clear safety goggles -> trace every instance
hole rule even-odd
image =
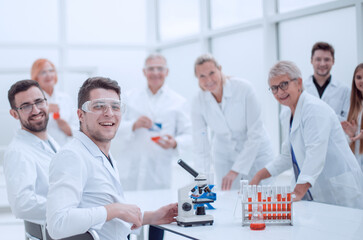
[[[81,109],[86,112],[98,114],[102,114],[107,112],[109,108],[110,108],[114,115],[121,115],[125,110],[125,104],[120,102],[120,100],[109,98],[101,98],[99,99],[95,99],[91,101],[88,101],[83,104]]]
[[[160,65],[147,65],[149,66],[145,66],[144,69],[146,72],[151,73],[161,73],[166,72],[168,68],[166,67],[168,66]]]

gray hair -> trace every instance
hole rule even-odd
[[[289,75],[287,76],[291,79],[295,79],[302,78],[301,72],[297,66],[296,65],[296,64],[290,61],[279,61],[270,69],[268,77],[268,83],[273,78],[284,75]]]
[[[221,66],[217,61],[211,54],[207,53],[208,54],[204,54],[198,57],[195,62],[194,67],[194,71],[196,76],[196,69],[197,65],[201,65],[205,63],[206,62],[213,62],[217,68],[220,68]]]
[[[165,65],[167,68],[167,61],[165,57],[160,53],[154,52],[156,53],[153,53],[149,54],[145,60],[144,65],[144,67],[146,67],[147,61],[151,59],[160,58],[164,60],[165,61]]]

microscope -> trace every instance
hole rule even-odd
[[[195,225],[213,225],[213,216],[205,213],[205,208],[204,204],[208,204],[214,201],[213,196],[215,200],[215,193],[211,193],[211,191],[207,183],[207,180],[205,176],[201,174],[199,174],[182,160],[180,158],[177,163],[182,167],[194,177],[194,182],[178,190],[178,216],[176,217],[177,225],[187,227]],[[211,198],[204,198],[205,195],[211,195]],[[194,206],[196,206],[196,210],[194,212]]]

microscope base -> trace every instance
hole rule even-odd
[[[188,217],[184,217],[178,216],[177,219],[177,223],[179,226],[188,227],[200,225],[213,225],[213,216],[211,215],[194,215],[196,216]]]

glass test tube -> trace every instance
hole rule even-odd
[[[247,205],[248,197],[248,185],[243,185],[242,198],[242,202],[244,203],[244,207],[245,216],[242,216],[244,219],[246,215],[247,216],[248,216],[248,212],[247,214],[248,208],[248,203]]]
[[[273,186],[272,189],[272,201],[276,202],[276,186]],[[271,204],[273,205],[273,213],[274,211],[273,216],[274,221],[277,217],[276,212],[277,208],[277,204],[275,203]]]
[[[278,202],[281,202],[282,201],[281,186],[277,186],[276,189],[276,197]],[[281,203],[278,203],[277,206],[277,210],[279,213],[277,215],[277,219],[282,219],[281,211],[282,209]]]
[[[283,201],[282,206],[282,211],[286,211],[286,187],[282,187],[281,191],[282,190],[281,194],[282,196],[282,203]],[[286,213],[283,213],[282,215],[282,219],[286,219],[287,217]]]
[[[253,196],[252,191],[252,186],[250,185],[248,185],[248,200],[249,204],[248,205],[249,218],[251,221],[252,213],[252,201],[253,197],[252,194]]]
[[[268,211],[271,212],[272,210],[272,203],[271,205],[272,197],[272,192],[271,185],[268,185],[267,188],[267,194],[266,194],[268,205]],[[268,219],[272,219],[272,218],[271,214],[268,214]]]
[[[268,219],[267,218],[266,209],[266,187],[264,184],[262,187],[262,198],[263,206],[262,208],[264,220]]]
[[[287,218],[290,219],[291,219],[291,190],[290,186],[288,186],[286,188],[287,202],[288,202],[287,207],[288,215],[287,213]]]

